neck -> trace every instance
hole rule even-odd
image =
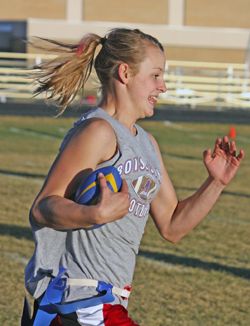
[[[137,120],[134,113],[136,111],[126,106],[126,101],[121,101],[116,100],[115,96],[108,95],[106,99],[102,99],[99,105],[104,111],[117,120],[130,130],[130,131],[134,136],[136,132],[135,124]]]

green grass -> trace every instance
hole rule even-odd
[[[132,293],[129,306],[130,315],[143,326],[192,325],[250,325],[250,312],[249,308],[250,294],[250,238],[249,234],[250,218],[250,167],[248,154],[250,150],[250,128],[246,125],[236,126],[238,145],[246,150],[246,157],[237,176],[225,191],[207,218],[192,232],[177,245],[173,245],[161,239],[150,219],[148,223],[137,263]],[[1,206],[0,225],[1,264],[0,279],[1,294],[0,299],[0,325],[19,325],[24,293],[23,278],[24,267],[34,248],[28,220],[28,212],[35,195],[39,190],[50,166],[57,152],[58,147],[65,132],[72,124],[73,119],[36,118],[0,116],[0,202]],[[230,126],[217,124],[165,123],[148,121],[141,124],[156,137],[161,147],[164,161],[180,199],[191,194],[206,179],[206,171],[202,163],[202,151],[208,147],[212,147],[215,138],[228,133]]]

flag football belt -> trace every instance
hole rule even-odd
[[[33,326],[49,326],[51,322],[56,316],[58,314],[68,314],[74,312],[79,309],[98,305],[113,302],[115,299],[114,294],[119,296],[127,300],[130,294],[130,290],[123,289],[116,287],[109,283],[88,279],[71,279],[66,277],[66,268],[60,268],[58,274],[55,278],[51,280],[39,304],[39,307],[37,311]],[[63,299],[65,290],[70,286],[82,286],[95,287],[98,294],[92,297],[84,299],[66,303],[61,303]]]

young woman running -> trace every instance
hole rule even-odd
[[[225,187],[236,174],[245,153],[241,150],[237,156],[235,142],[230,142],[228,138],[217,139],[213,150],[205,150],[203,156],[204,163],[208,173],[207,179],[193,195],[183,200],[179,201],[164,165],[156,140],[137,124],[137,120],[153,116],[158,96],[166,91],[164,79],[165,58],[164,49],[157,39],[139,30],[118,28],[111,30],[104,38],[94,34],[88,34],[83,37],[79,44],[71,45],[48,41],[56,45],[60,55],[50,62],[44,63],[40,68],[38,93],[49,92],[51,98],[56,100],[64,110],[84,86],[94,66],[101,85],[101,99],[98,107],[83,114],[66,136],[41,190],[34,201],[30,213],[30,220],[35,242],[35,251],[26,268],[25,277],[26,288],[35,299],[34,325],[85,325],[126,326],[139,325],[129,317],[126,309],[136,261],[136,257],[149,213],[162,237],[171,242],[176,243],[198,225],[209,212]],[[102,173],[98,178],[101,191],[98,203],[90,206],[77,204],[73,199],[77,188],[86,174],[101,167],[115,165],[123,179],[122,190],[117,193],[111,192]]]

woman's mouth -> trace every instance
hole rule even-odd
[[[150,104],[155,105],[157,104],[157,100],[158,100],[157,96],[150,96],[149,95],[148,100],[150,103]]]

